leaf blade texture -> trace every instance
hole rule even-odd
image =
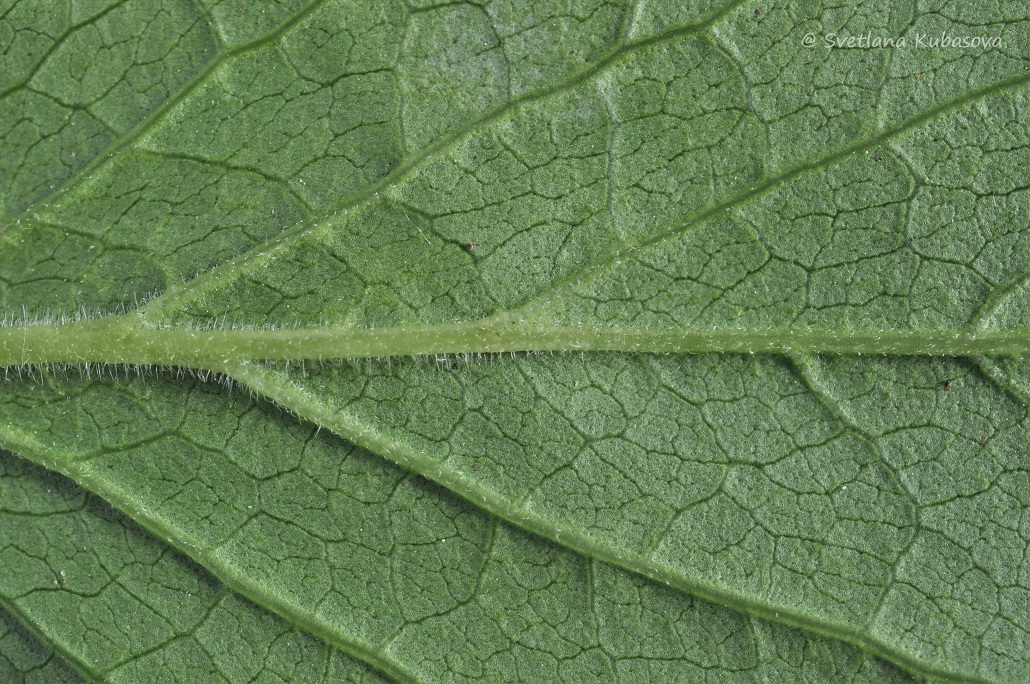
[[[5,310],[25,320],[124,315],[137,327],[370,328],[385,331],[502,317],[506,324],[663,331],[812,331],[838,336],[1026,331],[1027,244],[1026,8],[912,10],[905,18],[878,1],[847,17],[820,7],[770,8],[759,3],[379,5],[372,10],[341,2],[278,3],[259,16],[240,3],[126,3],[44,12],[42,3],[15,3],[2,20],[11,47],[4,55],[0,273]],[[249,671],[240,656],[193,663],[173,645],[223,637],[229,622],[251,625],[253,660],[290,637],[306,644],[299,668],[374,677],[362,663],[399,680],[699,679],[703,677],[888,681],[908,673],[941,680],[1020,681],[1027,672],[1027,369],[1025,359],[723,353],[696,355],[577,353],[574,337],[559,354],[355,361],[303,366],[257,359],[215,369],[276,405],[166,371],[79,367],[7,374],[0,445],[73,480],[147,529],[165,574],[203,577],[209,623],[168,620],[160,643],[109,638],[107,651],[63,631],[62,612],[28,607],[45,587],[18,583],[26,541],[10,540],[4,608],[86,675],[132,680],[148,656],[234,678],[290,678],[279,659]],[[831,49],[820,37],[998,35],[1001,48]],[[141,591],[123,540],[95,558],[142,606],[160,599]],[[10,464],[10,501],[43,499],[39,483],[55,476]],[[3,513],[26,540],[59,519],[5,502]],[[82,525],[146,537],[125,518],[108,519],[80,503]],[[80,615],[139,609],[103,595]],[[75,531],[63,533],[43,558],[74,548]],[[95,501],[65,482],[74,501]]]

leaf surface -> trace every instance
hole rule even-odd
[[[1026,8],[893,8],[870,1],[852,15],[814,6],[771,8],[752,3],[407,5],[279,2],[257,17],[241,3],[126,3],[37,16],[37,3],[16,3],[0,20],[12,47],[4,53],[0,292],[19,322],[83,315],[144,331],[296,329],[302,357],[308,330],[371,331],[399,350],[414,325],[460,356],[306,364],[235,358],[205,366],[276,402],[276,408],[165,370],[142,377],[126,367],[39,368],[4,385],[0,443],[98,494],[168,544],[237,592],[303,630],[319,663],[348,654],[397,679],[760,678],[888,680],[901,675],[881,657],[921,677],[978,681],[1025,680],[1030,612],[1026,544],[1028,365],[997,339],[1026,343],[1027,244]],[[55,617],[21,608],[24,589],[10,583],[5,601],[52,648],[95,677],[158,647],[124,642],[95,667]],[[999,47],[830,49],[822,37],[866,34],[998,36]],[[661,355],[653,340],[716,332],[738,340],[701,355]],[[240,602],[234,609],[264,635],[286,627]],[[526,355],[490,356],[491,335],[521,338]],[[977,356],[947,348],[942,339],[980,339]],[[30,489],[51,475],[26,470],[7,479]],[[455,327],[487,321],[474,338],[457,346]],[[196,625],[178,624],[165,639],[195,638]],[[889,356],[899,339],[914,340],[914,356]],[[168,573],[195,567],[168,550]],[[16,534],[38,534],[50,512]],[[638,348],[614,345],[618,335],[643,340]],[[877,356],[854,354],[856,338]]]

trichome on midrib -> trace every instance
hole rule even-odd
[[[427,356],[546,351],[608,351],[634,353],[692,353],[968,356],[1019,356],[1030,354],[1030,330],[999,331],[982,329],[958,332],[889,330],[873,331],[809,329],[741,329],[641,328],[592,325],[562,325],[501,314],[473,321],[369,328],[326,325],[290,328],[239,327],[218,322],[202,325],[154,325],[137,312],[94,317],[80,316],[55,320],[17,321],[7,316],[0,327],[0,367],[18,367],[51,364],[108,364],[118,366],[176,366],[217,372],[237,363],[253,361],[307,361],[408,356]]]

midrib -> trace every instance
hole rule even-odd
[[[89,363],[182,366],[213,370],[246,361],[318,360],[404,356],[549,351],[612,351],[638,353],[688,353],[878,355],[1015,357],[1030,354],[1030,329],[945,331],[813,329],[665,328],[553,325],[501,315],[468,322],[376,328],[315,327],[284,329],[157,328],[142,324],[136,315],[125,315],[55,324],[0,326],[0,366],[40,365],[54,363],[85,364]]]

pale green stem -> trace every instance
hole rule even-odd
[[[215,369],[234,363],[252,360],[309,360],[398,356],[539,351],[615,351],[639,353],[756,353],[765,354],[810,353],[844,355],[867,354],[955,356],[1018,356],[1030,354],[1030,330],[945,332],[929,331],[870,331],[791,329],[757,330],[730,329],[692,330],[541,325],[501,316],[471,322],[372,329],[331,327],[284,329],[196,329],[147,327],[136,318],[120,316],[59,324],[0,327],[0,366],[70,363],[144,364]]]

